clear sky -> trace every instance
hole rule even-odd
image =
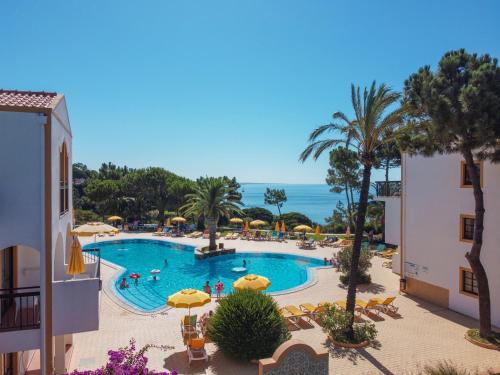
[[[297,161],[312,128],[329,121],[333,112],[339,110],[350,113],[349,92],[351,82],[365,86],[375,79],[400,90],[405,78],[424,64],[434,65],[445,51],[463,47],[472,52],[486,53],[500,58],[500,1],[419,0],[335,1],[183,1],[86,1],[68,0],[54,1],[2,0],[0,6],[1,41],[0,70],[0,88],[56,91],[66,94],[73,133],[74,159],[96,169],[104,160],[133,167],[162,166],[184,176],[217,175],[236,176],[240,181],[263,182],[323,183],[327,167],[327,157],[302,164]]]

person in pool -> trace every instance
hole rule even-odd
[[[246,260],[243,260],[243,265],[242,265],[245,269],[247,267],[247,263]]]
[[[128,285],[125,277],[123,277],[120,284],[120,289],[123,289],[128,288]]]
[[[203,289],[205,293],[209,294],[211,296],[212,291],[210,285],[209,286],[209,281],[207,280],[205,285]]]
[[[221,293],[224,288],[224,285],[219,279],[215,285],[215,287],[217,295],[217,300],[221,298]]]
[[[168,265],[168,261],[165,257],[164,262],[164,267],[167,267]]]

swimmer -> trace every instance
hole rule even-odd
[[[128,287],[128,285],[125,277],[123,278],[122,279],[122,280],[120,284],[120,289],[124,289]]]

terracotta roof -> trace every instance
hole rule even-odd
[[[13,90],[6,90],[0,89],[0,106],[4,106],[26,108],[37,108],[44,109],[51,108],[54,101],[58,93],[44,92],[21,91]]]

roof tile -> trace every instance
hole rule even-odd
[[[43,109],[50,108],[54,99],[57,95],[57,93],[45,92],[22,91],[12,90],[6,90],[0,89],[0,106],[20,107],[29,108],[38,108]]]

